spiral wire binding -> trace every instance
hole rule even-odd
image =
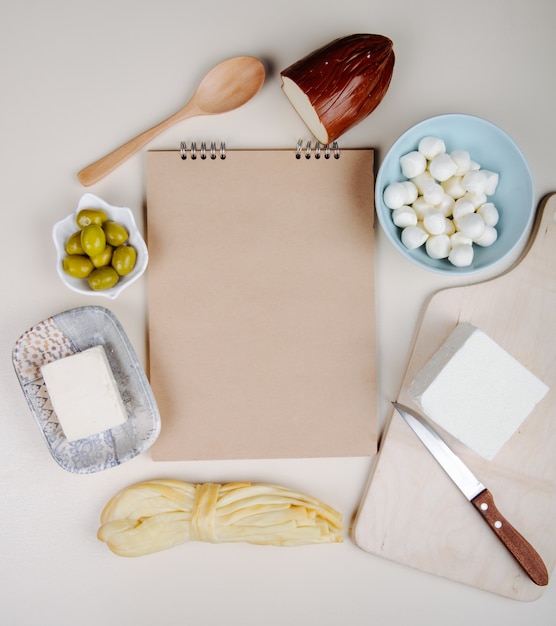
[[[223,160],[226,158],[226,147],[224,142],[221,142],[219,148],[217,148],[217,142],[211,142],[208,152],[206,142],[202,142],[198,150],[196,142],[192,142],[189,147],[190,157],[193,161],[198,158],[205,160],[209,156],[211,160],[215,160],[218,157]],[[188,149],[186,141],[180,141],[180,155],[182,160],[187,159],[187,153]]]
[[[335,141],[330,144],[324,145],[319,142],[315,142],[314,153],[314,159],[321,159],[321,150],[323,150],[325,159],[329,159],[332,155],[336,159],[340,159],[340,149],[338,143]],[[306,142],[305,148],[303,148],[303,142],[300,138],[297,143],[296,148],[296,153],[295,158],[300,160],[304,154],[306,159],[310,159],[312,155],[312,144],[310,140]]]
[[[207,152],[207,142],[201,142],[199,149],[196,142],[192,142],[188,147],[186,141],[180,141],[180,155],[182,160],[187,159],[188,149],[192,160],[199,158],[205,160],[208,156],[212,161],[219,157],[223,161],[226,157],[226,147],[224,142],[220,143],[219,149],[216,142],[211,142]],[[307,141],[304,148],[301,138],[297,143],[296,148],[295,159],[301,159],[303,155],[306,159],[310,159],[312,156],[316,159],[320,159],[322,155],[326,160],[332,156],[336,159],[340,159],[340,149],[337,141],[324,145],[319,142],[315,142],[314,149],[311,141]]]

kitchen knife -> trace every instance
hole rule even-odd
[[[492,495],[486,487],[479,481],[462,461],[419,414],[406,406],[393,402],[395,408],[464,495],[475,507],[490,527],[535,584],[542,586],[548,585],[549,576],[545,565],[538,553],[520,533],[501,515],[496,506]]]

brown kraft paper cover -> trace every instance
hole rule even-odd
[[[295,158],[295,150],[230,150],[224,159],[181,159],[179,151],[147,152],[147,232],[149,251],[148,288],[150,381],[161,412],[162,432],[151,450],[154,461],[178,460],[364,456],[376,453],[373,150],[342,150],[338,159]]]

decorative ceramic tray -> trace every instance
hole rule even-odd
[[[107,469],[125,462],[138,455],[152,445],[160,433],[160,418],[157,405],[144,371],[122,327],[110,310],[100,306],[84,306],[55,315],[33,326],[18,339],[12,353],[13,364],[27,402],[53,457],[63,469],[76,473],[91,473]],[[128,414],[126,423],[98,434],[72,442],[67,441],[59,424],[40,370],[42,365],[95,346],[103,345]]]

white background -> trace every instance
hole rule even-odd
[[[57,277],[50,233],[53,223],[73,211],[85,189],[76,181],[76,171],[182,107],[208,69],[226,57],[251,54],[265,61],[269,69],[264,89],[244,108],[222,116],[185,121],[158,137],[149,148],[176,148],[180,140],[223,139],[229,147],[289,147],[310,135],[280,90],[279,71],[334,38],[358,32],[382,33],[393,39],[397,60],[392,85],[379,109],[340,140],[344,147],[373,146],[379,159],[404,129],[431,115],[456,112],[482,116],[505,129],[520,146],[531,166],[537,200],[556,189],[556,124],[554,120],[556,41],[556,4],[551,0],[471,0],[305,1],[215,0],[202,3],[183,0],[62,0],[0,1],[0,196],[2,206],[0,364],[0,613],[4,624],[18,625],[179,624],[373,624],[387,625],[555,624],[556,588],[553,583],[539,601],[519,603],[401,566],[363,552],[347,537],[343,544],[289,549],[193,543],[137,560],[117,558],[95,538],[100,510],[117,490],[142,479],[164,476],[195,482],[241,480],[278,482],[316,496],[340,510],[348,526],[357,508],[373,460],[368,458],[154,464],[148,452],[117,468],[86,477],[66,473],[52,460],[27,407],[12,368],[11,351],[17,337],[35,323],[57,312],[94,302],[65,289]],[[457,282],[408,265],[377,228],[378,416],[382,425],[399,388],[421,310],[431,293]],[[144,150],[89,190],[113,204],[131,207],[141,222],[145,202]],[[146,356],[146,275],[114,302],[101,301],[118,316],[142,360]]]

